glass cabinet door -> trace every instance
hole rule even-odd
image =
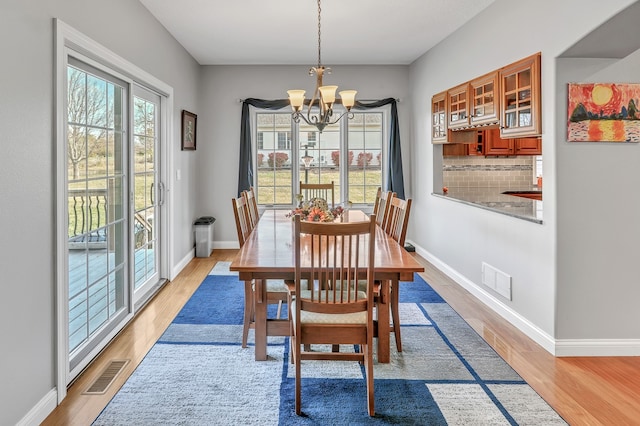
[[[499,84],[498,73],[497,71],[475,79],[470,83],[471,89],[471,108],[470,123],[473,125],[484,125],[497,124],[499,119],[499,101],[498,90]]]
[[[469,126],[469,84],[466,83],[449,90],[447,98],[448,104],[448,129],[457,129],[467,127]]]
[[[539,136],[541,132],[540,115],[540,55],[538,54],[500,70],[502,111],[501,118],[501,136]]]
[[[447,120],[446,122],[447,115],[446,106],[447,92],[442,92],[432,97],[432,143],[447,143]]]

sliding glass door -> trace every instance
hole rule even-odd
[[[96,347],[130,312],[130,297],[128,275],[128,192],[127,171],[128,83],[78,60],[70,58],[67,70],[67,185],[66,189],[68,233],[68,334],[70,370],[74,370],[93,352]]]
[[[133,111],[133,155],[132,159],[133,167],[133,237],[134,302],[144,298],[150,288],[158,282],[159,272],[159,220],[160,206],[163,202],[162,197],[164,193],[158,173],[159,169],[159,157],[160,116],[161,100],[160,96],[148,90],[138,86],[134,86]]]
[[[73,378],[106,344],[113,335],[122,328],[137,306],[142,305],[161,283],[161,218],[164,193],[160,176],[160,143],[162,135],[161,117],[162,97],[149,90],[69,55],[66,79],[66,211],[67,247],[68,339],[69,379]]]

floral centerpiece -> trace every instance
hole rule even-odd
[[[288,213],[287,212],[287,217],[292,217],[296,215],[300,215],[302,220],[306,221],[321,222],[331,222],[338,218],[343,214],[344,210],[342,206],[338,206],[330,209],[326,200],[322,198],[313,198],[304,202],[302,195],[298,194],[296,197],[299,202],[299,206]]]

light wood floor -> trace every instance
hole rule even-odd
[[[555,358],[500,317],[487,308],[427,261],[416,256],[425,267],[424,278],[570,425],[640,425],[640,357]],[[133,371],[193,293],[216,262],[232,260],[236,250],[215,250],[210,258],[195,258],[174,281],[166,285],[159,293],[114,340],[69,389],[66,399],[45,421],[42,425],[90,425]],[[131,359],[129,363],[104,395],[83,395],[82,393],[112,359]]]

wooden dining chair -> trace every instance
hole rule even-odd
[[[304,183],[300,181],[299,189],[305,200],[309,200],[313,198],[322,198],[328,202],[330,208],[335,207],[334,188],[334,180],[330,183]]]
[[[249,214],[249,218],[254,228],[257,223],[260,216],[256,197],[254,187],[250,187],[250,189],[242,192],[242,195],[245,199],[247,207]]]
[[[396,192],[387,191],[383,191],[381,187],[379,187],[377,193],[374,206],[373,214],[376,215],[376,223],[384,229],[386,228],[386,220],[388,217],[389,206],[390,204],[389,202],[391,198],[396,196]]]
[[[232,198],[232,203],[235,220],[238,239],[240,247],[243,246],[247,238],[253,229],[253,226],[249,216],[249,211],[247,205],[247,199],[243,196],[236,198]]]
[[[404,246],[408,223],[412,201],[411,199],[403,200],[393,196],[389,202],[387,223],[385,230],[388,235],[396,241],[402,248]],[[399,283],[393,282],[390,287],[390,304],[393,324],[390,329],[395,335],[396,347],[398,352],[402,352],[401,334],[399,312]]]
[[[374,333],[373,310],[374,263],[375,255],[375,219],[372,215],[369,221],[344,223],[303,222],[298,214],[294,218],[294,248],[295,280],[286,282],[290,289],[289,308],[291,323],[291,352],[295,366],[295,413],[301,416],[301,394],[302,360],[317,360],[357,361],[364,365],[367,391],[367,406],[369,415],[374,417],[373,337]],[[331,350],[335,345],[360,345],[359,352]],[[367,281],[364,292],[358,289],[358,279]],[[307,240],[302,249],[301,239]],[[308,348],[312,344],[316,345],[312,351]]]
[[[246,197],[242,196],[237,198],[232,198],[232,202],[238,237],[240,247],[242,247],[253,230],[255,224],[252,224]],[[245,295],[242,345],[243,349],[247,347],[248,333],[251,328],[255,329],[255,315],[254,311],[255,289],[255,283],[245,281]],[[276,318],[281,318],[282,304],[287,301],[288,295],[288,290],[283,280],[266,280],[267,292],[267,303],[272,304],[278,304]]]

